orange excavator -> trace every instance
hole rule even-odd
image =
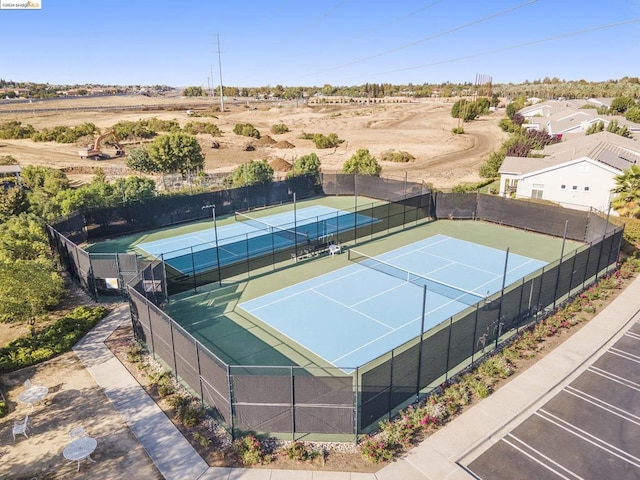
[[[95,141],[93,145],[90,145],[83,149],[78,150],[81,158],[86,158],[96,160],[107,159],[117,157],[121,157],[125,155],[125,152],[114,130],[112,130],[99,136]],[[101,151],[100,147],[103,140],[109,136],[113,136],[113,145],[116,150],[113,156],[110,155]]]

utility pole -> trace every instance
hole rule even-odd
[[[221,60],[220,45],[219,38],[219,34],[217,34],[218,57],[219,68],[220,88],[220,100],[221,104],[220,108],[221,112],[224,112],[224,103],[223,86],[222,75]]]

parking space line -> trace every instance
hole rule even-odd
[[[623,419],[640,426],[640,421],[640,417],[619,408],[584,392],[569,386],[564,391],[574,396],[599,408],[607,411]],[[635,421],[634,419],[638,419],[639,421]]]
[[[572,476],[573,479],[582,480],[586,480],[566,468],[529,445],[512,434],[508,432],[507,436],[513,439],[523,445],[528,449],[544,459],[562,470]],[[518,446],[504,438],[500,439],[519,452],[532,460],[565,480],[571,480],[571,479],[534,456]]]
[[[624,336],[626,336],[630,337],[634,339],[640,340],[640,335],[637,334],[633,332],[627,331]]]
[[[617,348],[611,347],[608,352],[609,353],[620,356],[624,358],[626,358],[637,363],[640,363],[640,356],[633,354]]]
[[[599,448],[608,452],[635,466],[640,468],[640,459],[621,449],[615,446],[563,419],[543,409],[541,409],[534,414],[537,416],[576,436],[585,440]],[[609,449],[613,449],[619,452],[621,454],[617,454]]]
[[[599,368],[599,367],[592,366],[588,368],[590,372],[601,376],[605,378],[622,384],[637,391],[640,391],[640,384],[632,381],[608,371]]]

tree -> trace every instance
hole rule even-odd
[[[205,92],[203,91],[202,87],[196,86],[191,86],[186,88],[182,91],[182,95],[187,97],[206,96]]]
[[[29,204],[26,193],[20,187],[13,187],[5,190],[4,188],[0,188],[0,222],[6,221],[9,217],[14,216],[27,211]]]
[[[609,113],[613,115],[620,114],[624,114],[627,110],[635,105],[635,100],[631,97],[627,97],[621,96],[623,97],[617,97],[613,99],[609,108]]]
[[[181,132],[174,132],[169,134],[158,137],[148,146],[148,153],[150,158],[157,166],[157,171],[165,173],[181,172],[184,176],[188,171],[194,172],[204,167],[204,157],[202,153],[201,148],[196,138],[188,134]]]
[[[114,203],[124,202],[141,201],[156,197],[155,182],[148,178],[134,176],[130,176],[123,179],[119,178],[114,182],[113,191]]]
[[[640,123],[640,106],[633,106],[627,110],[625,117],[625,119],[631,122],[638,123]]]
[[[604,131],[604,122],[600,121],[596,121],[595,123],[591,124],[587,130],[585,131],[585,135],[589,135],[597,133]]]
[[[631,135],[627,127],[625,126],[619,126],[617,120],[611,120],[607,126],[606,130],[609,132],[625,137],[630,137]]]
[[[144,173],[153,173],[158,171],[158,166],[150,157],[146,148],[140,147],[141,148],[136,148],[130,151],[127,157],[126,163],[127,167],[133,170]]]
[[[287,178],[290,178],[298,176],[311,174],[318,178],[320,173],[320,161],[318,157],[315,153],[310,153],[312,154],[305,155],[298,158],[294,161],[292,166],[292,170],[287,173]]]
[[[627,217],[640,218],[640,166],[634,164],[628,169],[623,171],[623,173],[615,177],[616,186],[612,191],[617,194],[613,199],[612,204],[613,208],[618,212],[620,216]]]
[[[451,114],[453,118],[460,118],[466,122],[473,120],[478,117],[480,111],[477,103],[463,99],[454,103],[452,107]],[[487,102],[487,109],[488,107],[488,100]]]
[[[0,232],[0,260],[9,262],[13,262],[19,260],[46,260],[50,259],[50,249],[45,232],[43,221],[33,214],[24,213],[10,218],[2,225]]]
[[[357,174],[362,175],[379,176],[382,169],[375,157],[371,155],[368,149],[358,149],[355,154],[344,163],[342,171],[349,174]]]
[[[253,160],[238,167],[229,175],[225,178],[223,183],[226,188],[236,188],[248,185],[255,185],[272,183],[274,171],[272,167],[268,163],[264,158],[263,160]]]
[[[53,262],[49,260],[43,260],[29,261],[25,260],[9,261],[1,260],[0,265],[0,322],[23,322],[43,313],[48,309],[58,304],[64,292],[64,284],[63,280],[53,267]]]

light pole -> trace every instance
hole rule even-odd
[[[294,232],[295,252],[295,256],[297,260],[298,254],[298,248],[297,221],[296,200],[296,194],[297,193],[293,192],[293,200],[294,222]]]
[[[211,205],[203,206],[202,209],[206,209],[210,208],[212,210],[212,214],[214,227],[214,238],[215,242],[216,260],[216,264],[218,272],[218,280],[220,287],[221,285],[220,262],[217,228],[216,211],[215,204]]]

